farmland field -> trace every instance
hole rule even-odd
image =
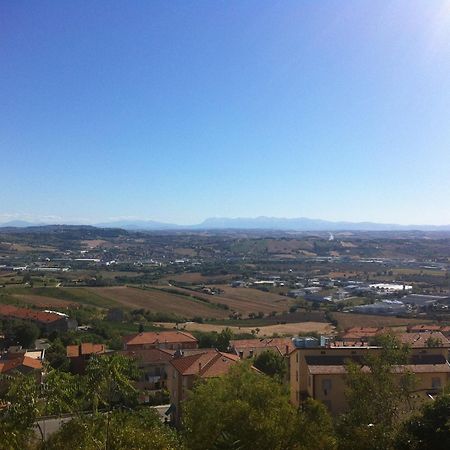
[[[345,313],[338,313],[336,312],[332,314],[333,318],[337,320],[339,328],[344,329],[356,326],[361,327],[390,327],[405,326],[409,324],[417,324],[430,322],[429,320],[409,318],[402,318],[383,316],[361,314]]]
[[[29,294],[29,295],[16,294],[11,296],[12,298],[16,299],[20,302],[44,308],[60,308],[60,307],[64,308],[76,304],[76,302],[66,300],[62,299],[58,299],[53,297],[38,295]]]
[[[334,327],[328,323],[312,322],[304,322],[272,325],[256,327],[242,327],[211,324],[203,324],[191,322],[186,323],[178,326],[179,329],[184,329],[188,331],[220,332],[225,328],[230,328],[235,333],[249,333],[257,328],[259,329],[257,336],[271,336],[275,333],[282,335],[294,336],[303,333],[311,333],[313,332],[325,334],[329,334],[333,333]],[[175,328],[177,324],[173,323],[159,323],[160,326]]]
[[[173,280],[181,283],[204,284],[221,282],[222,283],[226,282],[236,277],[237,276],[232,274],[222,275],[203,275],[198,272],[191,272],[193,273],[172,274],[164,278],[167,280]]]
[[[234,288],[227,285],[214,285],[225,292],[222,294],[212,295],[194,291],[187,289],[175,287],[171,287],[170,290],[175,290],[188,295],[193,295],[211,302],[227,305],[231,310],[239,312],[244,315],[251,313],[262,312],[267,315],[273,311],[280,312],[287,311],[293,302],[290,298],[269,292],[264,292],[256,289],[248,288]]]
[[[145,290],[136,288],[126,287],[98,287],[96,288],[85,288],[85,290],[109,300],[117,304],[128,308],[137,309],[143,308],[155,312],[173,313],[182,317],[191,317],[199,316],[207,318],[228,318],[229,312],[199,300],[192,299],[186,296],[169,293],[154,289]]]

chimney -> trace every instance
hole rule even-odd
[[[198,365],[198,371],[200,374],[202,367],[202,366],[201,362],[199,362]]]

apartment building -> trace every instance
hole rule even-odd
[[[322,401],[328,408],[332,414],[338,414],[346,411],[347,405],[345,393],[346,389],[346,365],[350,361],[360,364],[363,371],[370,371],[365,364],[365,360],[368,355],[380,353],[382,348],[374,346],[370,346],[365,342],[320,342],[316,339],[310,338],[293,340],[296,348],[290,353],[290,370],[291,402],[298,407],[303,400],[309,397]],[[407,333],[398,336],[400,341],[409,345],[411,349],[408,364],[393,367],[393,372],[400,375],[408,371],[415,373],[417,383],[415,395],[418,400],[424,400],[438,393],[450,380],[450,365],[448,361],[448,355],[450,343],[441,333],[421,333],[417,335]]]

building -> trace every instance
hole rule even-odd
[[[393,315],[406,314],[410,311],[407,305],[405,305],[402,301],[398,300],[385,300],[380,300],[382,301],[370,304],[354,306],[351,310],[355,313],[368,314],[389,315]]]
[[[370,370],[365,364],[365,358],[370,354],[376,354],[382,352],[380,347],[370,346],[363,342],[355,342],[348,344],[344,342],[324,343],[320,345],[318,340],[311,340],[301,346],[302,340],[296,343],[296,348],[290,353],[290,372],[291,402],[298,407],[304,399],[310,397],[322,401],[328,408],[332,414],[339,414],[346,411],[347,405],[345,394],[346,388],[346,366],[349,361],[359,364],[363,370]],[[442,334],[432,333],[433,338],[440,338],[442,346],[428,347],[429,337],[424,333],[417,335],[407,333],[399,336],[401,342],[408,343],[411,347],[409,364],[393,367],[394,374],[401,374],[410,371],[416,374],[417,384],[417,390],[416,395],[419,400],[424,400],[437,393],[450,381],[450,365],[448,361],[448,350],[450,343]]]
[[[260,339],[252,339],[230,340],[230,350],[241,358],[250,358],[256,356],[266,350],[271,350],[284,356],[288,356],[294,348],[291,338],[264,338]]]
[[[419,309],[426,309],[430,308],[436,304],[440,303],[443,304],[450,304],[450,297],[448,296],[427,295],[417,294],[411,294],[400,298],[403,303],[407,304]]]
[[[32,374],[35,376],[37,383],[41,383],[43,378],[43,365],[41,360],[28,356],[22,355],[12,358],[1,358],[0,360],[0,392],[5,390],[8,385],[8,378],[1,377],[3,375],[13,376],[16,373],[20,373],[25,375]]]
[[[98,355],[106,353],[106,348],[104,344],[83,343],[78,345],[70,345],[66,347],[66,354],[70,361],[70,371],[75,374],[84,374],[88,363],[90,359],[93,355]]]
[[[346,330],[344,334],[340,338],[344,343],[352,342],[367,342],[374,339],[377,336],[386,332],[386,329],[382,327],[353,327]]]
[[[73,319],[71,319],[65,314],[47,311],[39,311],[27,308],[21,308],[10,305],[0,305],[0,318],[9,319],[15,319],[27,321],[30,321],[37,324],[41,328],[48,332],[55,331],[66,331],[76,329],[78,323]]]
[[[171,402],[170,413],[173,422],[178,426],[180,422],[181,406],[182,401],[186,398],[188,391],[192,389],[196,380],[217,377],[226,374],[231,367],[241,361],[237,355],[220,352],[214,349],[206,349],[183,356],[181,351],[176,353],[174,359],[170,362],[167,381]]]
[[[150,349],[136,350],[128,350],[120,352],[121,355],[135,359],[141,374],[140,380],[136,383],[136,387],[140,392],[140,402],[145,403],[150,402],[153,395],[167,388],[167,375],[170,362],[173,359],[175,351],[171,350],[155,348]]]
[[[124,350],[141,350],[155,348],[173,350],[194,349],[198,348],[198,340],[190,333],[179,331],[164,331],[160,332],[143,332],[123,337],[124,346]]]

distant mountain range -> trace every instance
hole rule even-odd
[[[166,223],[148,220],[141,220],[117,221],[94,224],[94,226],[104,228],[119,228],[132,231],[157,230],[225,230],[229,229],[238,230],[269,230],[292,231],[406,231],[410,230],[425,231],[450,231],[450,225],[409,225],[387,224],[368,222],[336,222],[317,219],[303,218],[282,218],[266,217],[265,216],[253,218],[209,218],[198,224],[187,226]],[[28,227],[50,225],[42,223],[35,223],[16,220],[0,224],[0,227],[16,227],[21,228]]]

